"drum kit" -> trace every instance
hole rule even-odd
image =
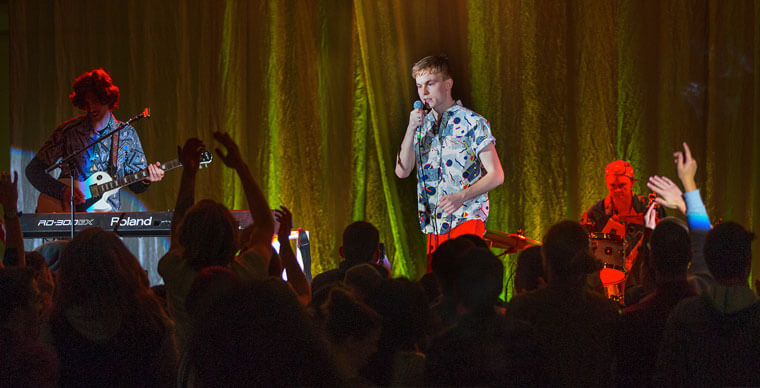
[[[616,221],[624,225],[620,234],[615,230],[610,233],[601,233],[589,232],[589,244],[592,255],[601,263],[602,267],[599,278],[606,294],[608,298],[622,305],[624,304],[624,291],[630,265],[626,259],[626,255],[628,244],[625,238],[625,234],[628,228],[636,225],[643,226],[643,216],[639,214],[632,215],[615,215]],[[588,231],[591,229],[591,225],[584,225]]]
[[[626,278],[625,257],[625,240],[616,234],[606,233],[592,233],[589,234],[589,244],[592,255],[600,262],[602,267],[599,276],[603,288],[608,298],[622,305],[624,296],[624,287]]]
[[[627,272],[625,260],[627,243],[624,238],[615,233],[600,233],[590,232],[589,237],[589,247],[592,254],[601,264],[599,279],[608,298],[622,305],[624,296],[624,289]],[[516,234],[488,230],[483,238],[491,247],[505,250],[499,255],[512,254],[534,246],[541,246],[541,242],[525,237],[521,230]],[[640,215],[637,220],[625,220],[640,223]]]

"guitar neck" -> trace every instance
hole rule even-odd
[[[126,186],[136,182],[144,180],[149,177],[149,169],[145,169],[123,177],[100,185],[98,185],[101,193]],[[167,171],[174,169],[182,165],[178,158],[159,165],[162,170]]]

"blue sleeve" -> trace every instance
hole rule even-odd
[[[119,171],[118,176],[121,177],[138,172],[147,168],[147,162],[137,131],[131,126],[126,126],[121,133],[121,138],[119,142]],[[150,181],[144,180],[133,183],[127,187],[134,193],[139,194],[147,190],[150,185]]]
[[[140,140],[136,131],[133,127],[127,126],[122,131],[120,135],[119,146],[119,159],[117,163],[118,168],[122,170],[120,174],[116,174],[121,177],[134,173],[147,168],[147,163]]]
[[[683,194],[687,209],[686,214],[690,229],[709,230],[711,229],[710,221],[705,207],[700,195],[699,190],[694,190]]]
[[[689,223],[691,244],[693,256],[687,272],[687,279],[697,293],[702,294],[710,293],[715,282],[708,268],[704,258],[704,243],[707,232],[711,229],[710,221],[700,195],[699,190],[695,190],[683,194],[687,209],[686,215]]]

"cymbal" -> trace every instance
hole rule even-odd
[[[514,234],[497,231],[486,231],[484,238],[487,242],[489,242],[492,248],[496,248],[505,249],[509,253],[513,253],[519,250],[523,250],[532,246],[540,246],[542,243],[532,239],[528,238],[521,234]]]

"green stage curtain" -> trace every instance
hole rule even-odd
[[[152,119],[136,124],[150,161],[175,159],[177,146],[190,137],[200,137],[213,150],[212,131],[227,130],[237,140],[273,208],[284,204],[293,211],[296,225],[311,231],[314,274],[336,266],[343,228],[354,220],[367,220],[378,226],[396,274],[418,279],[425,271],[424,238],[417,223],[414,176],[401,181],[394,174],[395,158],[416,93],[409,68],[424,55],[447,53],[454,73],[454,97],[490,120],[505,173],[505,183],[490,193],[491,213],[487,229],[514,233],[519,230],[538,241],[554,221],[579,218],[585,209],[606,195],[603,167],[615,158],[629,160],[636,169],[636,192],[646,194],[646,177],[657,173],[676,179],[672,155],[683,140],[689,143],[699,164],[698,183],[712,219],[733,220],[760,232],[760,4],[754,0],[580,0],[576,1],[484,0],[169,0],[163,1],[11,0],[9,6],[11,56],[11,145],[19,151],[34,152],[57,124],[78,114],[67,98],[74,77],[94,67],[105,67],[122,89],[122,101],[115,115],[123,120],[151,106]],[[213,198],[236,210],[248,207],[235,175],[217,160],[198,176],[198,198]],[[181,174],[174,172],[139,197],[150,210],[172,209]],[[25,211],[32,211],[36,192],[25,184]],[[514,265],[515,255],[506,255],[505,264]],[[754,274],[760,274],[760,266],[755,259]]]

